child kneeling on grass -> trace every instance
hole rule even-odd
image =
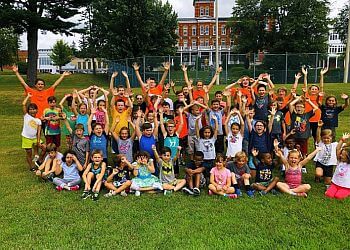
[[[136,160],[137,161],[132,164],[133,168],[133,173],[136,177],[132,179],[131,190],[135,190],[135,196],[140,196],[141,192],[153,191],[158,190],[163,190],[162,184],[161,184],[159,180],[156,176],[152,175],[155,171],[154,162],[153,164],[153,159],[150,159],[150,157],[149,153],[145,151],[142,151],[135,155]]]
[[[83,170],[83,168],[76,156],[76,153],[72,150],[67,150],[63,155],[62,159],[62,163],[57,165],[56,173],[59,174],[63,171],[63,178],[54,177],[53,182],[55,184],[58,191],[62,191],[64,189],[71,191],[75,191],[79,189],[79,185],[81,181],[81,178],[78,172]]]
[[[171,148],[167,147],[162,148],[161,152],[161,156],[160,158],[157,151],[155,145],[152,145],[152,149],[154,153],[156,160],[158,163],[158,165],[160,173],[160,181],[162,182],[162,186],[164,190],[164,195],[167,195],[177,191],[184,187],[186,184],[186,180],[184,179],[176,179],[174,169],[174,165],[173,163],[177,160],[181,150],[180,146],[177,147],[177,151],[175,156],[174,159],[171,159]]]
[[[53,143],[49,143],[46,148],[46,150],[48,154],[45,158],[43,163],[39,166],[37,172],[36,170],[36,175],[44,180],[54,181],[53,180],[53,179],[57,174],[58,176],[58,170],[56,166],[60,164],[63,156],[60,152],[57,151],[57,146]]]
[[[238,198],[237,194],[234,194],[235,190],[231,185],[231,172],[226,167],[226,163],[223,155],[219,153],[216,157],[215,162],[215,167],[211,168],[210,174],[209,195],[215,194],[224,196],[230,198]]]
[[[109,193],[105,194],[105,197],[111,197],[116,195],[119,194],[123,196],[127,196],[126,189],[128,189],[131,185],[131,183],[130,172],[133,168],[131,164],[127,159],[127,155],[119,154],[116,156],[115,167],[112,172],[108,177],[107,180],[104,184],[105,186],[109,191]]]
[[[276,156],[280,158],[286,169],[285,172],[285,182],[278,182],[276,185],[279,190],[283,192],[291,195],[298,196],[307,197],[307,193],[312,187],[308,184],[302,184],[302,167],[306,165],[306,164],[322,149],[318,147],[311,153],[305,158],[302,161],[300,154],[298,150],[293,150],[289,151],[287,160],[283,155],[282,151],[275,145],[275,150]]]
[[[103,160],[103,152],[100,150],[96,150],[96,149],[92,151],[91,157],[92,163],[88,164],[88,165],[83,174],[83,179],[85,183],[85,187],[84,191],[82,195],[82,199],[86,199],[90,197],[95,201],[97,200],[99,196],[99,192],[103,181],[106,177],[106,164]],[[91,190],[91,185],[94,180],[95,180],[95,182]]]
[[[350,139],[350,134],[347,133],[342,136],[337,146],[337,153],[338,163],[332,179],[331,185],[330,186],[325,193],[326,196],[330,198],[343,199],[350,196],[350,153],[349,148],[343,148],[343,144],[349,137]]]

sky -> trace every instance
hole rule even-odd
[[[39,32],[38,47],[40,49],[47,49],[51,48],[57,40],[62,39],[71,45],[74,40],[77,45],[79,44],[80,35],[76,34],[68,37],[64,35],[59,35],[61,34],[56,35],[50,32],[43,33]],[[176,13],[177,12],[179,17],[194,17],[194,9],[192,5],[193,0],[162,0],[162,2],[168,1],[173,7]],[[232,11],[234,4],[234,0],[219,0],[219,16],[223,17],[227,17],[231,16]],[[330,16],[335,17],[345,4],[348,0],[330,0],[331,6],[331,11]],[[27,49],[26,33],[21,36],[21,49]]]

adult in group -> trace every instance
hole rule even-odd
[[[65,77],[70,75],[72,73],[68,72],[64,72],[56,81],[53,85],[46,89],[45,88],[45,81],[42,79],[38,78],[35,82],[34,88],[29,87],[29,86],[24,80],[18,71],[18,67],[13,65],[12,69],[13,71],[16,75],[24,89],[27,95],[29,92],[31,95],[31,103],[35,103],[38,107],[38,111],[36,115],[37,118],[41,118],[43,114],[44,109],[49,107],[48,104],[47,98],[51,96],[54,96],[56,87],[61,83],[64,78]]]

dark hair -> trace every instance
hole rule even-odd
[[[68,154],[72,154],[76,156],[76,152],[72,150],[66,150],[63,155],[62,160],[61,158],[62,162],[66,162],[66,157]]]
[[[222,94],[221,95],[223,94],[222,91],[216,91],[214,95],[214,96],[218,94]]]
[[[50,152],[55,151],[56,152],[57,151],[57,147],[56,144],[52,143],[48,143],[50,144],[47,144],[46,148],[46,152]]]
[[[257,120],[254,125],[254,128],[258,122],[262,123],[265,129],[266,127],[266,122],[262,120]]]
[[[216,155],[215,162],[225,161],[225,157],[222,153],[219,153]]]
[[[127,130],[128,134],[128,139],[130,136],[130,131],[128,127],[124,126],[121,128],[120,127],[119,134],[120,135],[122,130]]]
[[[96,154],[101,154],[99,155],[103,156],[103,154],[102,150],[98,149],[94,149],[91,153],[91,157],[92,157]]]
[[[264,153],[259,153],[258,158],[261,160],[263,160],[265,157],[270,156],[272,157],[272,154],[268,152]]]
[[[149,77],[149,80],[151,80],[155,81],[156,80],[155,77]]]
[[[33,103],[29,103],[29,105],[27,107],[27,114],[29,111],[29,109],[34,109],[38,110],[38,108],[37,104]]]
[[[98,99],[97,106],[102,102],[106,103],[105,100],[101,100],[103,99],[99,100]]]
[[[266,90],[266,85],[262,84],[259,84],[257,88],[258,89],[262,87]]]
[[[219,103],[220,105],[220,101],[217,99],[213,99],[211,102],[211,104],[215,103]]]
[[[179,90],[175,92],[175,95],[180,95],[178,94],[182,93],[184,92],[182,90]]]
[[[161,150],[161,154],[163,154],[167,153],[167,152],[171,154],[171,149],[170,148],[165,146],[165,148],[164,146]]]
[[[117,89],[121,89],[120,88],[124,89],[126,88],[122,85],[118,85],[117,88]]]
[[[162,106],[169,106],[170,108],[170,104],[167,102],[165,100],[162,104]]]
[[[93,130],[97,127],[95,126],[99,126],[97,125],[101,126],[103,129],[103,125],[100,123],[94,123],[92,127],[92,131]]]
[[[113,163],[115,167],[117,167],[121,165],[121,160],[123,157],[127,157],[123,154],[118,154],[114,157],[113,158]]]
[[[194,154],[194,156],[200,157],[204,158],[204,153],[201,151],[195,151]]]
[[[199,132],[200,134],[200,138],[204,138],[204,132],[206,129],[210,129],[211,135],[210,133],[210,138],[212,138],[214,134],[213,128],[210,126],[205,126],[201,128]]]
[[[80,123],[79,123],[75,125],[75,130],[79,129],[84,130],[84,125]]]
[[[51,96],[47,98],[48,103],[55,101],[57,101],[56,97],[55,96]]]
[[[238,123],[237,122],[233,122],[231,125],[231,130],[233,126],[238,126],[239,130],[241,127],[242,126]]]
[[[119,99],[116,100],[116,103],[121,102],[123,102],[125,105],[125,101],[124,100],[119,98]]]
[[[70,108],[72,105],[73,97],[71,96],[69,96],[66,98],[67,104]]]
[[[153,128],[152,127],[152,124],[148,122],[146,122],[142,124],[141,129],[143,131],[149,129]]]
[[[143,156],[148,158],[149,159],[150,158],[150,154],[146,151],[140,151],[135,155],[135,159],[136,158]]]
[[[44,83],[44,86],[46,84],[44,80],[40,78],[37,78],[34,85],[35,85],[40,81]]]

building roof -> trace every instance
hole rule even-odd
[[[195,22],[199,20],[215,20],[215,18],[213,17],[201,17],[197,18],[193,17],[184,17],[182,18],[177,18],[178,22],[191,22],[189,21]],[[229,21],[230,17],[219,17],[219,21]]]
[[[196,2],[215,2],[215,0],[193,0],[193,4],[194,6]]]

